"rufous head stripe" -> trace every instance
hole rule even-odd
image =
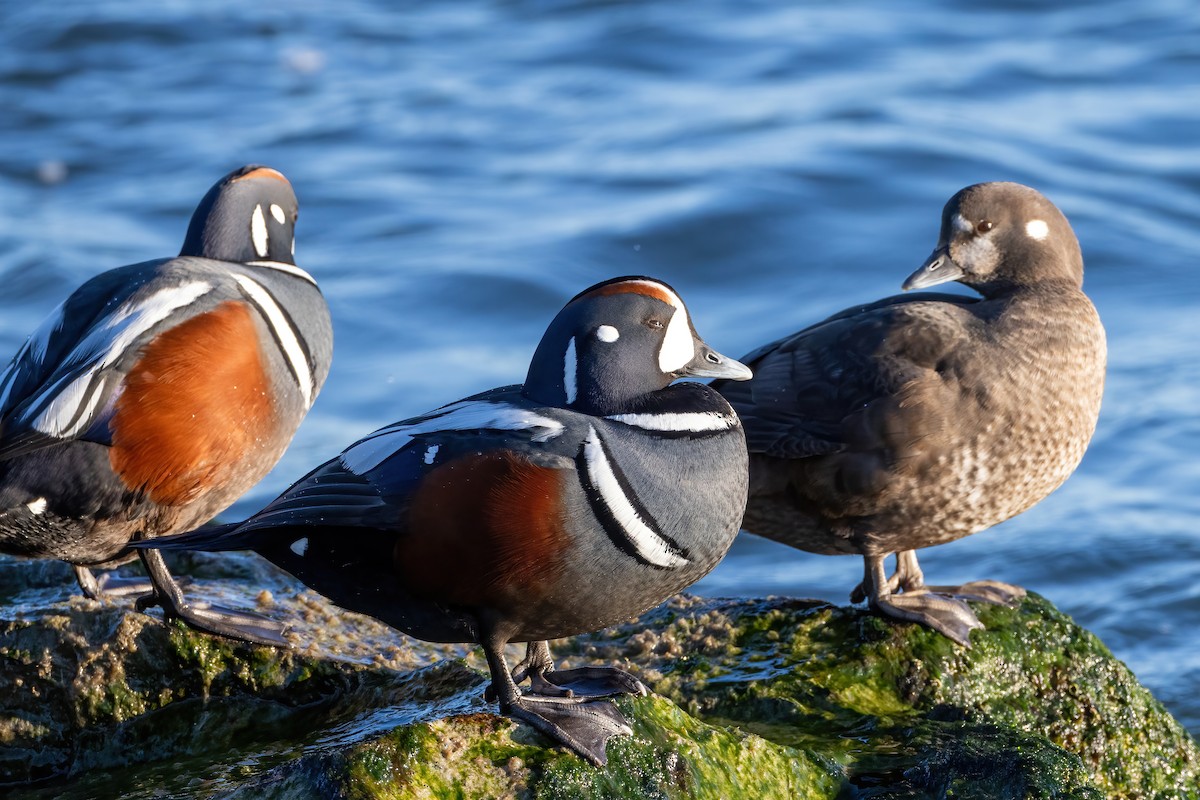
[[[258,167],[243,175],[233,178],[229,183],[235,183],[244,180],[259,178],[271,178],[290,184],[284,175],[277,171],[268,167]]]
[[[667,285],[648,279],[627,279],[603,284],[578,296],[572,301],[595,297],[608,296],[626,293],[632,293],[639,294],[653,298],[677,308],[681,308],[683,304],[677,295]]]

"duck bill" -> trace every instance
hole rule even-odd
[[[947,246],[943,246],[936,249],[919,269],[911,274],[902,285],[902,290],[922,289],[957,280],[965,275],[964,270],[950,257]]]
[[[714,350],[706,344],[697,340],[695,344],[695,357],[680,370],[680,377],[687,377],[739,380],[747,380],[753,377],[753,373],[747,366],[736,360],[723,355]]]

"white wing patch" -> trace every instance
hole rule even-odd
[[[589,433],[584,442],[584,456],[588,479],[630,543],[642,559],[649,563],[662,568],[677,568],[688,563],[687,559],[678,554],[659,534],[646,524],[622,489],[613,471],[595,428],[589,426]]]
[[[308,538],[304,537],[295,541],[290,544],[289,549],[298,556],[302,557],[306,554],[309,544]]]
[[[255,209],[252,215],[251,226],[251,234],[252,242],[256,253],[260,258],[267,256],[269,239],[265,219],[261,205],[256,205]]]
[[[739,421],[735,415],[716,412],[687,412],[685,413],[631,414],[610,415],[605,418],[618,422],[647,430],[675,432],[703,432],[729,430],[738,427]]]
[[[42,514],[45,512],[48,502],[46,497],[40,497],[27,503],[26,505],[31,514],[37,516]]]
[[[447,431],[480,430],[531,430],[538,431],[531,439],[536,442],[544,442],[559,436],[564,428],[561,422],[509,404],[480,401],[461,401],[446,407],[439,415],[409,424],[397,424],[380,429],[345,450],[340,456],[341,464],[355,474],[363,475],[406,446],[416,435]]]
[[[441,446],[437,444],[431,444],[426,450],[424,457],[424,463],[428,465],[432,465]]]
[[[71,373],[55,382],[36,397],[29,407],[43,409],[33,424],[34,428],[51,436],[68,437],[82,430],[90,421],[90,415],[99,401],[102,385],[95,386],[89,394],[88,389],[97,373],[115,363],[139,337],[179,308],[188,305],[211,290],[211,285],[200,280],[160,291],[137,302],[127,302],[96,324],[63,361],[63,367],[87,366],[82,373]]]
[[[236,274],[235,277],[241,287],[264,314],[291,367],[299,388],[303,396],[306,408],[311,406],[313,387],[311,371],[307,358],[290,323],[272,296],[262,285],[245,275]]]

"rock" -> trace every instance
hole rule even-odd
[[[0,561],[0,784],[15,798],[556,798],[1078,798],[1197,798],[1200,754],[1192,738],[1098,641],[1034,594],[1018,609],[976,606],[987,630],[974,632],[969,651],[926,629],[815,601],[675,599],[633,623],[556,644],[554,654],[570,663],[618,662],[641,676],[658,694],[617,700],[636,733],[609,743],[609,766],[599,770],[550,744],[528,727],[497,716],[482,698],[486,672],[479,655],[465,648],[417,643],[367,618],[341,612],[252,556],[192,556],[174,568],[197,577],[188,595],[293,619],[298,648],[288,651],[222,641],[133,611],[128,598],[97,603],[74,597],[69,570],[46,562]]]

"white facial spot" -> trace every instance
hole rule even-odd
[[[974,231],[974,225],[960,214],[955,214],[952,218],[952,225],[959,231],[965,233],[970,233]]]
[[[665,374],[671,374],[680,370],[694,358],[695,354],[694,342],[686,310],[681,307],[676,307],[667,328],[659,354],[659,368]]]
[[[575,402],[577,395],[577,381],[576,377],[577,367],[577,361],[575,337],[572,337],[569,341],[564,357],[564,388],[567,404]]]
[[[34,516],[43,514],[47,506],[47,499],[44,497],[40,497],[27,503],[27,507],[31,514],[36,515]]]
[[[268,235],[263,212],[261,205],[256,205],[251,222],[251,230],[252,242],[256,253],[260,258],[266,256],[268,252]]]
[[[617,341],[620,335],[618,330],[615,327],[607,325],[601,325],[596,330],[595,334],[597,339],[603,342],[608,343]]]
[[[299,556],[304,556],[307,551],[309,544],[308,538],[307,537],[294,541],[289,547],[290,550]]]
[[[270,204],[270,211],[274,219],[281,225],[285,223],[285,215],[283,210],[278,204]]]
[[[1037,218],[1026,223],[1025,230],[1029,237],[1039,241],[1044,240],[1048,235],[1049,231],[1048,224],[1044,221]]]

